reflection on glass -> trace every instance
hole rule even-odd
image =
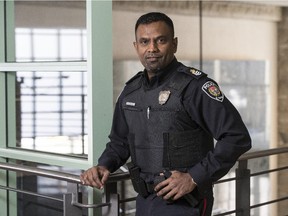
[[[85,1],[15,1],[15,36],[16,58],[16,62],[43,61],[79,61],[86,60],[86,10]]]
[[[63,194],[67,193],[67,182],[61,180],[29,174],[30,175],[19,173],[17,175],[17,188],[23,190],[36,193],[54,198],[59,200],[63,199]],[[33,196],[21,193],[17,193],[17,205],[18,215],[40,216],[63,216],[63,203],[57,200],[55,200]],[[68,168],[64,167],[55,166],[51,166],[43,164],[31,163],[20,161],[16,161],[16,165],[23,165],[43,169],[45,170],[58,171],[76,175],[78,176],[81,172],[81,170]],[[87,209],[83,210],[83,215],[87,215]],[[85,189],[80,187],[81,191]]]
[[[16,87],[17,97],[16,107],[17,131],[17,147],[34,150],[57,153],[82,155],[87,154],[87,142],[86,113],[87,107],[86,103],[87,99],[86,88],[86,72],[63,72],[59,71],[47,72],[37,72],[36,68],[35,71],[18,71],[16,74],[17,83]],[[17,62],[54,61],[79,61],[86,60],[87,55],[86,20],[85,1],[15,1],[15,58]]]
[[[18,127],[17,136],[17,146],[22,148],[41,151],[68,154],[75,154],[80,155],[87,154],[86,144],[87,142],[87,130],[86,126],[87,116],[87,107],[86,103],[87,99],[86,88],[86,72],[17,72],[17,114],[18,124],[22,127]]]
[[[16,44],[16,61],[20,62],[29,61],[59,61],[86,60],[87,56],[86,49],[86,30],[80,29],[42,29],[20,28],[15,30]]]

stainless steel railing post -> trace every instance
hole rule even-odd
[[[78,192],[78,184],[74,183],[67,182],[67,193],[65,194],[63,194],[63,212],[64,210],[63,216],[82,216],[82,208],[79,207],[75,205],[73,205],[74,198],[76,195],[78,201],[82,202],[82,197],[80,192]]]
[[[236,200],[236,216],[246,216],[250,215],[250,171],[247,167],[247,160],[240,160],[238,166],[236,170],[236,195],[237,193]]]
[[[102,216],[119,216],[119,195],[117,189],[117,182],[107,182],[104,189],[103,203],[111,203],[111,205],[106,208],[103,208],[102,211]]]

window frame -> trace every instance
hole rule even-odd
[[[1,1],[0,6],[0,11],[7,11],[1,14],[0,19],[0,43],[1,47],[0,52],[0,96],[2,99],[0,103],[0,111],[6,120],[0,122],[0,157],[7,159],[15,159],[47,164],[52,165],[70,167],[80,169],[85,169],[95,164],[97,160],[104,148],[108,139],[108,133],[111,127],[113,103],[113,75],[112,30],[112,1],[86,1],[87,48],[87,61],[55,62],[11,62],[14,56],[14,1]],[[15,110],[15,71],[24,71],[37,71],[41,72],[50,71],[87,71],[88,81],[88,91],[87,95],[88,101],[88,158],[78,158],[71,156],[65,156],[52,153],[46,153],[17,148],[9,148],[15,146],[16,132],[15,118],[16,112],[12,111]],[[9,33],[13,36],[8,38]]]

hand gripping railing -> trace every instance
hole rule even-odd
[[[81,203],[81,194],[79,191],[79,184],[81,183],[78,175],[71,174],[62,172],[43,169],[22,165],[16,164],[4,163],[0,162],[0,169],[11,171],[26,173],[65,181],[67,182],[67,193],[63,194],[63,199],[60,199],[45,195],[28,191],[18,189],[4,186],[0,186],[0,189],[2,189],[30,195],[40,197],[57,201],[63,202],[63,216],[78,216],[82,215],[82,208],[96,208],[109,207],[103,211],[107,211],[107,215],[112,215],[110,216],[118,215],[119,211],[119,197],[117,193],[117,181],[121,181],[129,178],[129,173],[119,173],[111,174],[105,186],[104,192],[103,203],[97,204],[85,204]]]

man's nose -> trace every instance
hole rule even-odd
[[[153,41],[149,44],[148,51],[153,52],[157,51],[158,49],[157,43]]]

